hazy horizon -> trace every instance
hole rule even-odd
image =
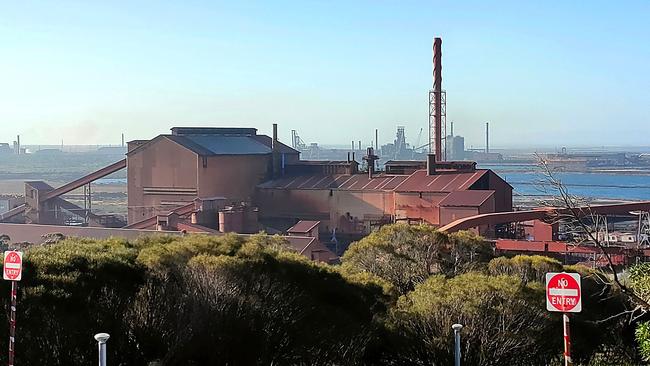
[[[128,140],[152,138],[174,126],[244,126],[258,128],[260,133],[270,134],[272,123],[279,123],[282,141],[289,142],[291,129],[296,129],[305,142],[345,146],[348,140],[362,140],[365,145],[374,139],[374,128],[380,128],[380,145],[394,140],[396,125],[405,125],[408,142],[415,143],[420,127],[425,129],[420,143],[425,144],[428,112],[428,90],[431,86],[431,44],[434,36],[443,37],[443,87],[447,92],[447,121],[453,121],[455,134],[465,136],[466,147],[484,147],[484,123],[490,121],[490,144],[492,148],[631,147],[647,147],[650,128],[650,77],[646,70],[650,54],[650,28],[646,25],[650,12],[650,3],[641,1],[542,4],[508,1],[491,4],[476,1],[457,3],[413,1],[397,2],[376,1],[250,2],[241,3],[189,1],[175,4],[155,2],[37,2],[6,3],[0,24],[2,85],[0,89],[0,142],[11,142],[18,133],[25,145],[90,144],[119,144],[121,132]]]

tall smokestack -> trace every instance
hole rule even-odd
[[[280,164],[279,147],[278,138],[277,123],[273,123],[272,146],[272,170],[273,178],[279,177],[280,173]]]
[[[489,153],[489,122],[486,122],[486,146],[485,150],[486,154]]]
[[[377,153],[379,152],[378,141],[378,129],[375,129],[375,152]]]
[[[277,123],[274,123],[273,126],[272,145],[273,150],[277,149],[278,137],[278,129],[277,131],[278,126]]]
[[[450,122],[450,136],[453,137],[454,135],[454,123],[452,122]]]
[[[16,154],[20,154],[21,152],[20,135],[17,135],[17,150]]]
[[[121,136],[121,147],[123,148],[125,145],[124,133],[122,133]]]
[[[438,37],[434,38],[433,51],[433,75],[434,109],[434,119],[433,123],[435,140],[434,143],[435,148],[434,152],[436,161],[441,161],[443,156],[442,147],[442,109],[441,105],[442,83],[442,52],[441,47],[442,43],[442,39]]]
[[[436,169],[436,158],[434,154],[429,153],[427,156],[427,175],[431,176],[434,175],[435,175]]]

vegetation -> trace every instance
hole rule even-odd
[[[290,250],[282,237],[261,235],[251,237],[194,235],[145,237],[135,241],[64,238],[55,235],[48,245],[30,247],[25,254],[25,270],[18,295],[17,364],[24,365],[90,364],[96,362],[96,344],[91,335],[98,332],[110,332],[109,361],[116,365],[267,365],[444,365],[453,363],[452,323],[463,323],[462,344],[464,365],[545,365],[557,361],[562,353],[560,314],[545,311],[543,277],[548,270],[579,271],[583,276],[584,312],[573,317],[574,358],[583,364],[597,364],[601,360],[618,364],[637,363],[633,327],[619,317],[607,318],[624,310],[629,305],[615,288],[603,286],[596,272],[580,267],[564,267],[555,260],[536,256],[494,257],[490,245],[471,233],[445,234],[426,226],[390,225],[352,245],[338,266],[316,264]],[[641,332],[649,333],[647,324],[637,328],[637,339]],[[4,280],[2,291],[9,294],[9,283]],[[5,362],[6,353],[0,353],[0,362]],[[2,298],[8,311],[8,296]]]
[[[382,227],[379,231],[375,232],[348,248],[342,259],[344,270],[350,273],[370,273],[383,279],[392,285],[400,294],[404,294],[414,289],[416,285],[423,282],[432,275],[437,274],[451,276],[475,269],[479,269],[493,257],[493,251],[490,245],[479,237],[467,232],[448,234],[439,232],[429,225],[417,225],[397,224]]]

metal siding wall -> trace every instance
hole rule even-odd
[[[190,202],[194,197],[179,195],[144,195],[143,188],[148,187],[183,188],[197,188],[197,155],[183,147],[167,139],[162,139],[127,157],[128,193],[128,222],[133,223],[160,213],[168,211],[171,207],[161,207],[161,201]]]

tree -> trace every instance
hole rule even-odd
[[[490,276],[473,271],[448,279],[440,275],[433,276],[417,286],[415,290],[400,298],[396,308],[391,314],[391,323],[406,341],[397,348],[401,348],[402,363],[425,365],[436,364],[451,364],[453,360],[453,333],[451,326],[455,323],[463,324],[462,349],[463,363],[475,365],[521,365],[546,364],[560,352],[560,342],[553,332],[561,326],[544,308],[544,288],[537,282],[524,283],[515,276]]]
[[[18,313],[19,324],[16,348],[25,351],[17,353],[17,363],[27,365],[55,365],[90,364],[96,360],[96,344],[91,335],[101,331],[110,332],[112,348],[123,351],[111,355],[115,363],[137,361],[136,353],[126,351],[131,349],[123,318],[131,300],[144,280],[144,269],[136,263],[137,252],[127,241],[114,239],[98,241],[87,239],[73,239],[51,245],[30,247],[25,253],[23,277],[20,283]],[[9,294],[8,281],[3,281],[2,292]],[[4,302],[7,309],[9,298],[5,297]],[[0,357],[5,358],[7,353],[1,353]]]
[[[545,193],[550,194],[550,198],[541,202],[543,206],[556,208],[549,212],[551,222],[562,225],[568,236],[578,240],[576,246],[587,242],[591,243],[597,247],[606,261],[609,274],[601,273],[601,282],[607,282],[618,288],[623,295],[627,297],[634,307],[620,314],[629,316],[632,323],[636,317],[643,316],[650,308],[650,302],[637,294],[634,289],[622,281],[611,256],[607,250],[602,238],[598,237],[598,217],[591,209],[589,203],[586,199],[573,195],[557,176],[554,170],[543,157],[537,154],[538,164],[544,177],[538,187]]]
[[[353,273],[370,273],[390,283],[400,294],[404,294],[414,289],[416,285],[423,282],[430,276],[434,274],[442,274],[450,276],[470,270],[479,268],[493,257],[491,246],[479,237],[467,232],[455,233],[450,235],[439,231],[429,225],[392,224],[384,227],[350,246],[342,258],[342,266],[344,270]]]
[[[545,283],[545,277],[547,272],[559,272],[563,270],[562,264],[558,261],[549,257],[541,256],[518,255],[512,258],[502,257],[495,258],[488,263],[488,272],[492,275],[510,275],[518,277],[523,283],[534,282]]]
[[[545,282],[545,275],[549,272],[565,272],[580,273],[581,279],[583,312],[571,315],[571,327],[573,335],[572,355],[573,361],[586,363],[605,354],[610,362],[616,360],[622,362],[634,359],[634,352],[631,339],[632,329],[625,321],[616,315],[626,310],[627,303],[625,298],[616,287],[602,282],[600,274],[595,270],[580,265],[570,266],[563,266],[558,260],[542,256],[518,255],[512,258],[499,257],[492,260],[488,265],[488,271],[492,276],[507,275],[518,277],[523,283],[536,283],[541,287]],[[559,314],[552,315],[559,319]]]
[[[138,348],[143,349],[148,359],[159,359],[162,365],[295,364],[325,365],[338,364],[360,365],[368,355],[366,351],[372,344],[381,325],[379,320],[386,310],[382,289],[376,286],[362,286],[349,282],[330,266],[314,264],[303,257],[285,249],[286,242],[278,237],[254,236],[227,254],[215,254],[233,246],[220,244],[218,239],[193,238],[189,250],[193,255],[185,257],[186,265],[174,263],[169,271],[158,271],[142,289],[136,298],[133,309],[129,314],[132,334],[144,344]],[[148,256],[149,263],[157,266],[161,261]],[[177,243],[169,243],[171,251],[179,250]],[[168,255],[161,250],[154,250],[164,258]]]
[[[650,263],[641,263],[630,268],[630,274],[629,279],[632,287],[638,296],[650,302]],[[643,321],[639,323],[635,332],[635,336],[639,346],[639,351],[642,357],[646,361],[650,361],[650,321],[643,317]]]
[[[9,244],[11,241],[9,235],[5,234],[0,234],[0,244],[2,251],[4,251],[8,250],[9,246]]]
[[[650,299],[645,292],[649,286],[646,276],[640,274],[647,271],[648,267],[638,267],[636,278],[631,285],[621,278],[618,269],[614,264],[612,257],[606,249],[606,245],[598,234],[598,227],[599,217],[592,210],[587,200],[571,194],[568,189],[561,181],[545,159],[537,154],[538,161],[544,178],[540,185],[541,190],[546,193],[551,193],[551,199],[542,202],[543,205],[556,208],[551,213],[550,221],[562,225],[569,237],[577,240],[576,246],[588,242],[599,249],[601,256],[605,258],[608,271],[594,271],[591,276],[603,287],[602,291],[606,292],[608,287],[612,287],[625,298],[624,307],[621,311],[600,320],[609,321],[618,317],[626,316],[628,325],[632,325],[643,319],[647,318],[647,314],[650,309]],[[644,352],[644,345],[650,344],[646,337],[648,328],[641,323],[636,333],[637,339],[641,346],[641,351],[643,356],[650,359],[650,351]]]

